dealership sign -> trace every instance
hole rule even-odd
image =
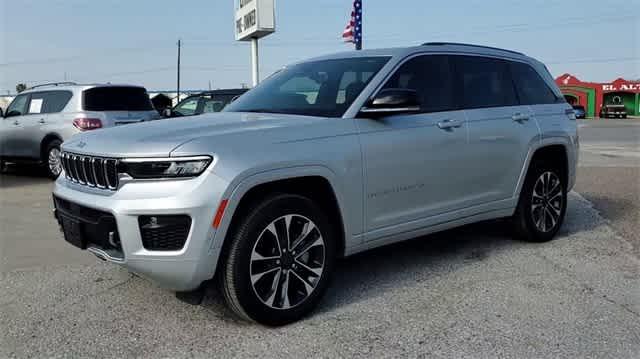
[[[275,8],[274,4],[275,0],[236,0],[235,23],[235,38],[239,41],[248,41],[252,39],[260,38],[275,32]]]

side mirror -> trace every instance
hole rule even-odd
[[[171,108],[165,108],[162,113],[163,117],[169,118],[173,116],[173,112]]]
[[[5,118],[16,116],[20,116],[22,114],[19,111],[13,110],[12,111],[6,112],[4,115]]]
[[[378,115],[378,116],[412,112],[416,112],[420,111],[420,103],[417,92],[414,90],[408,89],[388,88],[390,89],[383,89],[361,109],[360,113],[368,115]]]

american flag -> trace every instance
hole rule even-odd
[[[356,49],[361,49],[362,45],[362,0],[354,0],[353,5],[353,9],[351,13],[351,17],[342,35],[344,41],[348,43],[353,43],[356,45]]]

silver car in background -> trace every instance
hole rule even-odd
[[[60,144],[80,132],[156,119],[160,117],[153,107],[145,88],[131,85],[99,84],[88,84],[84,85],[66,82],[35,86],[17,95],[0,118],[0,170],[5,162],[35,162],[44,164],[50,177],[57,178],[61,171],[59,159]]]
[[[380,246],[479,221],[508,217],[517,238],[533,242],[551,241],[561,227],[567,207],[567,193],[575,183],[578,137],[575,115],[543,64],[522,53],[480,46],[430,42],[418,47],[357,51],[326,56],[288,66],[230,104],[223,112],[140,124],[79,135],[62,146],[63,175],[57,180],[54,191],[55,213],[67,242],[176,291],[192,291],[215,277],[229,307],[242,318],[270,325],[281,325],[301,318],[315,307],[328,286],[337,259]]]

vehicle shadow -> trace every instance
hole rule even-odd
[[[412,286],[430,277],[454,270],[458,267],[486,260],[494,253],[508,247],[527,245],[511,239],[509,223],[505,220],[494,220],[474,224],[378,248],[340,260],[335,271],[332,285],[317,312],[327,312],[348,304],[372,298],[387,290]]]
[[[19,187],[40,184],[52,182],[46,175],[44,171],[41,167],[33,165],[9,165],[5,172],[0,173],[0,188],[6,188]]]
[[[367,251],[339,260],[334,271],[332,283],[320,305],[314,312],[315,314],[332,312],[341,307],[378,297],[389,291],[418,285],[424,281],[453,272],[489,259],[503,251],[509,251],[528,246],[536,246],[540,244],[522,242],[513,238],[510,224],[507,219],[498,219],[473,224],[385,246]],[[601,220],[590,218],[591,207],[579,204],[582,200],[574,196],[569,197],[569,209],[563,226],[554,242],[566,240],[578,233],[592,230],[602,224]],[[203,305],[227,320],[236,320],[227,307],[217,285],[213,285],[208,288]]]
[[[345,305],[373,298],[389,290],[418,285],[423,281],[450,273],[467,266],[471,266],[487,260],[505,250],[509,251],[528,246],[535,246],[540,244],[523,242],[513,238],[511,225],[507,219],[499,219],[472,224],[457,228],[374,249],[340,260],[335,270],[332,284],[317,312],[328,312]],[[593,230],[602,224],[601,219],[591,218],[590,207],[579,203],[580,199],[570,195],[567,216],[555,242],[565,240],[577,233]]]

